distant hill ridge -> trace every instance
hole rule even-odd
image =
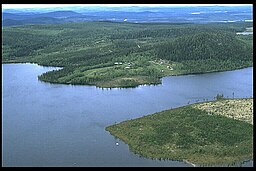
[[[77,16],[81,16],[82,14],[72,11],[53,11],[55,12],[50,12],[34,14],[25,14],[27,13],[21,14],[22,13],[17,14],[6,12],[3,13],[3,18],[5,21],[5,19],[22,20],[30,18],[43,17],[68,17]]]
[[[26,19],[41,17],[50,17],[54,18],[63,19],[63,22],[98,21],[104,21],[127,22],[139,23],[150,22],[168,22],[168,23],[172,22],[179,23],[177,22],[198,23],[221,22],[227,22],[252,21],[252,6],[248,5],[249,6],[231,7],[212,6],[204,7],[170,7],[166,6],[158,7],[139,7],[134,6],[128,7],[109,7],[97,6],[92,7],[76,6],[72,6],[60,8],[35,8],[25,9],[3,9],[2,26],[9,26],[31,24],[31,22],[26,20]],[[42,23],[37,24],[46,24],[48,21],[42,21]],[[24,20],[26,21],[21,22],[17,21],[17,23],[14,22],[17,20]],[[7,19],[11,19],[12,22],[6,22]],[[56,23],[60,23],[57,20]]]
[[[33,14],[17,14],[9,13],[7,12],[3,13],[3,23],[2,21],[3,26],[13,26],[17,25],[34,24],[55,24],[67,22],[65,19],[64,21],[64,19],[72,17],[86,17],[85,15],[72,11],[56,11],[52,12],[43,13]]]

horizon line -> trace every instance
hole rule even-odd
[[[252,6],[252,4],[2,4],[2,8],[5,9],[17,9],[24,8],[22,9],[35,8],[54,8],[73,7],[190,7],[217,6]]]

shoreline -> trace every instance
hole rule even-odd
[[[121,140],[128,145],[131,152],[138,154],[146,158],[151,158],[158,159],[162,158],[168,160],[180,160],[193,166],[194,167],[201,167],[205,166],[210,167],[218,166],[223,167],[227,166],[229,167],[241,165],[247,162],[253,161],[253,153],[251,153],[253,143],[251,139],[252,123],[245,122],[242,118],[238,119],[232,119],[224,115],[219,115],[214,113],[210,115],[208,112],[201,109],[193,108],[199,104],[205,104],[210,102],[198,102],[200,103],[186,105],[172,109],[165,110],[134,119],[126,120],[116,124],[110,125],[105,128],[111,135]],[[246,99],[245,104],[248,102],[253,101],[253,98],[236,98],[226,100],[237,100],[236,103],[241,103],[239,99]],[[221,100],[214,100],[221,102],[226,103],[225,99]],[[239,106],[235,105],[235,110],[239,111]],[[202,126],[206,121],[209,125]],[[246,110],[250,108],[251,103],[250,103]],[[227,138],[230,143],[226,144]],[[222,112],[227,111],[224,108]],[[183,130],[188,130],[188,132],[184,132]],[[234,129],[229,129],[231,127]]]
[[[53,84],[73,85],[86,86],[94,86],[97,88],[109,89],[116,88],[120,89],[125,88],[136,88],[140,86],[162,85],[162,79],[166,77],[175,76],[180,76],[195,75],[199,75],[213,73],[221,72],[225,72],[239,70],[247,68],[253,68],[253,64],[252,66],[236,68],[236,69],[221,70],[217,71],[210,71],[191,73],[185,73],[169,75],[164,76],[159,78],[160,82],[161,83],[150,83],[140,84],[132,86],[112,86],[110,87],[98,86],[94,84],[87,84],[69,83],[64,83],[58,82],[46,81],[39,78],[38,79],[43,82]],[[17,62],[19,61],[9,62],[3,61],[2,64],[33,64],[44,67],[57,67],[61,68],[57,70],[60,70],[61,70],[65,68],[65,66],[57,66],[45,65],[41,65],[37,63],[27,62]],[[40,75],[37,76],[39,77],[44,74],[46,73],[43,73]],[[49,72],[56,71],[56,70],[51,70],[53,71],[49,71]]]

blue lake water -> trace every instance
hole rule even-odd
[[[163,77],[161,85],[153,86],[140,86],[136,88],[120,89],[117,88],[107,89],[96,88],[95,86],[77,86],[45,83],[38,80],[37,76],[47,71],[57,69],[53,67],[44,67],[33,64],[2,64],[2,112],[3,136],[2,148],[3,166],[154,166],[191,167],[191,165],[183,162],[175,161],[163,161],[147,159],[139,156],[129,151],[128,145],[110,135],[105,129],[106,126],[129,119],[136,118],[163,110],[181,106],[198,101],[211,100],[219,93],[223,93],[225,97],[232,97],[233,91],[235,98],[249,97],[253,97],[253,67],[232,71],[193,75]],[[243,163],[242,166],[252,166],[252,161]]]

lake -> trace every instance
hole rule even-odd
[[[2,64],[2,122],[3,126],[2,157],[3,166],[160,166],[183,167],[191,167],[191,165],[183,162],[166,160],[164,161],[148,159],[141,157],[129,151],[128,145],[110,135],[105,129],[106,126],[129,119],[136,118],[164,110],[181,106],[198,101],[212,100],[219,93],[223,93],[225,97],[232,97],[234,91],[234,98],[253,97],[253,86],[252,67],[233,71],[210,73],[197,75],[175,76],[163,77],[161,85],[151,86],[140,86],[136,88],[120,89],[121,88],[104,89],[93,86],[77,86],[45,83],[38,80],[37,76],[49,70],[58,69],[53,67],[44,67],[33,64]],[[249,161],[241,165],[245,167],[252,166],[253,161]],[[119,143],[118,147],[115,142]]]

